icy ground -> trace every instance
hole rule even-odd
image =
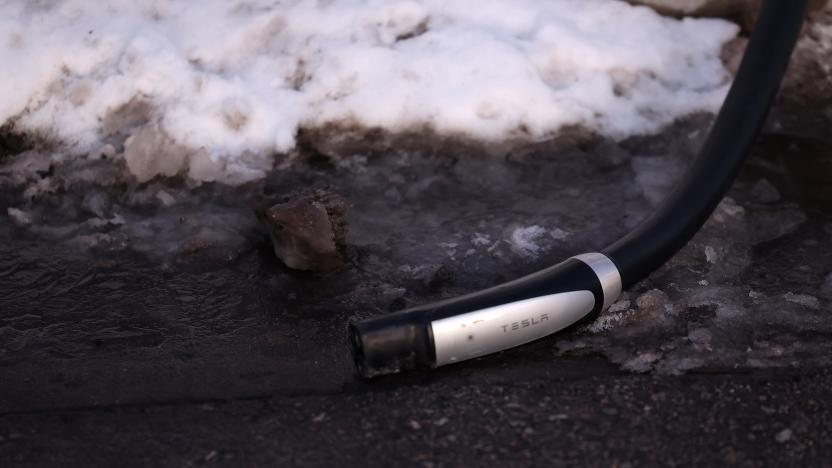
[[[0,224],[0,352],[7,374],[43,383],[43,399],[65,384],[38,377],[37,362],[78,362],[66,379],[85,379],[106,356],[122,356],[133,380],[160,373],[187,389],[201,379],[221,379],[250,392],[275,386],[291,390],[337,388],[352,378],[344,327],[348,321],[486,287],[529,273],[575,253],[597,250],[633,227],[669,191],[700,143],[710,118],[702,115],[670,127],[657,136],[565,146],[535,145],[506,159],[479,159],[465,146],[427,147],[401,144],[335,161],[314,154],[285,170],[272,172],[262,183],[233,188],[213,183],[194,188],[175,178],[134,187],[120,181],[108,186],[100,166],[97,179],[78,183],[79,168],[57,167],[43,177],[72,180],[34,203],[26,203],[21,189],[1,191],[0,202],[9,208],[7,222]],[[547,370],[554,360],[602,356],[621,370],[667,374],[694,372],[733,372],[759,368],[812,368],[831,364],[832,252],[825,248],[832,240],[832,160],[824,140],[769,135],[762,140],[740,181],[703,230],[685,250],[591,324],[507,353],[456,367],[461,370],[500,368],[515,360]],[[257,228],[253,207],[261,200],[285,197],[312,185],[342,194],[353,206],[348,235],[348,268],[325,276],[289,270],[275,259],[265,234]],[[85,384],[70,393],[81,400],[100,397]],[[220,377],[215,366],[236,368],[233,374]],[[303,378],[280,380],[286,372],[302,372]],[[172,355],[185,362],[170,367]]]
[[[0,407],[47,407],[57,401],[90,404],[199,396],[248,395],[260,392],[339,389],[353,378],[343,328],[351,320],[475,290],[526,274],[579,252],[598,250],[634,226],[665,196],[698,149],[710,123],[710,116],[697,113],[651,135],[623,138],[576,132],[543,141],[509,145],[485,158],[481,142],[433,133],[369,131],[346,137],[331,128],[301,132],[294,159],[253,182],[232,186],[175,176],[139,182],[123,158],[70,158],[56,165],[55,154],[15,133],[0,133],[0,364],[5,391]],[[827,11],[824,24],[811,24],[801,43],[774,116],[737,184],[696,238],[674,259],[589,325],[515,350],[457,366],[450,373],[506,376],[513,365],[542,374],[563,372],[562,363],[578,362],[580,368],[598,357],[625,371],[671,374],[698,372],[744,372],[761,368],[807,369],[828,366],[832,355],[832,251],[832,159],[829,154],[831,19]],[[254,208],[265,202],[284,199],[312,186],[342,194],[353,206],[347,239],[348,268],[324,276],[287,270],[275,258],[264,232],[258,228]],[[116,361],[123,374],[111,374]],[[108,386],[95,385],[106,374]]]
[[[738,27],[724,20],[663,18],[649,9],[614,0],[362,1],[204,1],[200,2],[133,0],[34,2],[20,0],[0,3],[0,125],[52,147],[51,159],[123,158],[138,181],[182,173],[195,180],[237,184],[264,177],[276,159],[283,160],[297,148],[299,131],[332,128],[336,133],[359,129],[379,129],[395,133],[415,130],[492,142],[539,141],[575,127],[617,139],[654,132],[678,118],[694,112],[715,111],[730,79],[720,59],[721,46],[736,35]]]
[[[354,377],[344,335],[347,321],[470,291],[525,274],[578,252],[597,249],[635,225],[671,188],[700,145],[711,117],[693,114],[650,136],[619,138],[590,131],[562,131],[553,140],[489,143],[418,128],[401,133],[369,129],[307,128],[297,134],[296,149],[260,180],[233,186],[169,176],[140,183],[122,156],[122,142],[133,130],[117,133],[97,158],[65,151],[68,144],[0,127],[0,458],[8,466],[356,465],[536,465],[649,465],[824,465],[830,458],[827,440],[832,357],[832,138],[832,14],[829,9],[805,31],[772,119],[728,197],[689,246],[593,322],[520,348],[444,368],[361,381]],[[339,193],[352,204],[344,270],[324,275],[287,270],[276,258],[264,231],[258,228],[254,209],[266,202],[283,201],[310,187]],[[172,148],[154,137],[155,108],[144,102],[136,108],[150,119],[119,124],[140,132],[145,155]],[[722,52],[729,70],[745,40],[739,37]]]

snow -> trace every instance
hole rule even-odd
[[[535,258],[552,247],[553,242],[562,241],[569,237],[569,233],[559,228],[547,229],[538,225],[532,225],[524,227],[516,227],[511,230],[506,240],[516,254],[531,259]],[[472,239],[475,245],[481,245],[488,240],[488,236],[480,237],[475,237],[480,234],[476,234]]]
[[[484,141],[542,140],[554,136],[566,126],[579,126],[615,138],[654,132],[683,115],[717,110],[730,79],[720,60],[721,46],[738,33],[735,25],[718,19],[665,19],[649,9],[611,0],[490,0],[473,3],[463,0],[384,1],[380,0],[283,1],[263,0],[236,1],[208,0],[202,2],[134,0],[38,2],[19,1],[0,2],[0,123],[60,144],[62,158],[117,152],[140,182],[158,176],[185,173],[192,179],[236,184],[263,177],[276,156],[293,151],[299,128],[380,128],[394,133],[427,128],[439,133]]]
[[[543,248],[538,242],[549,232],[544,228],[536,225],[526,227],[520,227],[513,230],[510,236],[510,243],[515,251],[522,256],[532,258],[537,256]]]
[[[544,251],[549,249],[553,240],[564,240],[568,235],[560,229],[548,230],[538,225],[523,227],[519,227],[512,230],[508,240],[513,250],[518,254],[524,257],[530,258],[534,258]]]

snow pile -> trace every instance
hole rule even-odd
[[[646,8],[611,0],[429,0],[413,1],[351,0],[307,1],[227,0],[183,1],[124,0],[36,2],[20,0],[0,4],[0,125],[12,123],[17,131],[35,133],[60,142],[68,155],[123,152],[132,173],[140,180],[186,172],[193,179],[237,183],[262,177],[276,154],[292,151],[299,128],[342,127],[378,127],[394,132],[421,128],[488,141],[547,139],[565,126],[576,125],[616,138],[652,132],[676,118],[697,111],[715,111],[724,96],[729,79],[720,59],[721,46],[736,34],[737,27],[722,20],[664,18]]]

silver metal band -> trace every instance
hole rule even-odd
[[[609,258],[598,252],[582,254],[572,257],[585,263],[594,271],[600,282],[602,287],[604,298],[604,303],[601,310],[605,310],[615,302],[621,294],[622,290],[622,282],[620,274],[616,266]]]

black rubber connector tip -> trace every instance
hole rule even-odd
[[[354,364],[359,374],[365,378],[413,369],[432,367],[433,360],[428,326],[421,322],[417,315],[404,311],[349,324],[349,336]]]

